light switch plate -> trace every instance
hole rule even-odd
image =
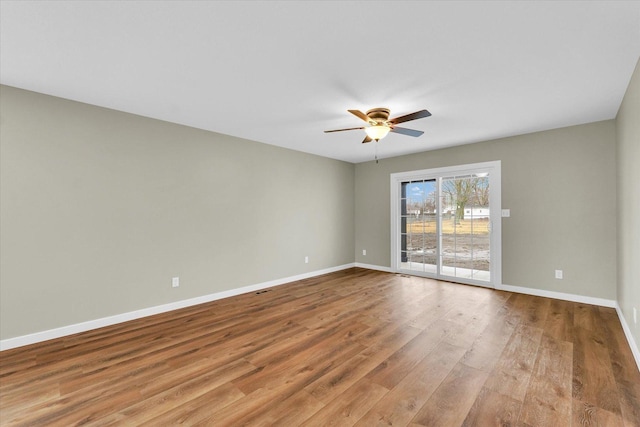
[[[510,217],[510,209],[502,209],[502,211],[501,216],[504,217]]]

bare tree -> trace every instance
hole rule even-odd
[[[471,202],[477,206],[489,206],[489,183],[487,177],[459,177],[461,178],[444,179],[442,186],[442,190],[446,197],[448,197],[455,209],[455,219],[457,223],[464,218],[464,208]]]
[[[480,178],[476,178],[476,182],[474,188],[474,199],[476,206],[483,207],[489,207],[489,181],[487,177],[482,177]]]
[[[466,178],[454,178],[443,180],[442,187],[443,191],[455,208],[455,219],[457,223],[464,218],[464,209],[467,204],[472,193],[472,184],[470,179]]]

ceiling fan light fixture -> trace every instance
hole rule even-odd
[[[368,143],[374,140],[378,141],[383,138],[391,131],[400,134],[415,137],[420,136],[425,132],[397,126],[398,124],[406,122],[431,116],[430,112],[426,110],[422,110],[409,114],[389,119],[390,110],[386,108],[375,108],[367,111],[366,114],[358,110],[346,110],[350,113],[367,123],[368,126],[364,126],[341,129],[329,130],[325,130],[324,133],[329,133],[353,130],[365,130],[366,136],[362,143]]]
[[[388,134],[391,129],[390,127],[382,124],[371,126],[365,128],[366,134],[372,139],[377,141],[383,138]]]

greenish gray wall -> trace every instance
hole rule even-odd
[[[354,262],[354,165],[298,152],[3,86],[1,90],[0,181],[1,254],[0,267],[0,340],[87,321]],[[171,288],[172,276],[180,276],[180,288]],[[308,265],[304,263],[304,255],[311,257]]]
[[[635,70],[616,118],[617,153],[618,227],[618,277],[617,290],[618,302],[636,343],[640,346],[640,189],[640,60],[636,66]],[[633,306],[638,310],[638,323],[634,325],[633,318]]]
[[[615,122],[611,120],[409,155],[356,165],[356,243],[356,262],[386,267],[390,267],[390,173],[497,160],[501,160],[502,182],[502,207],[511,209],[511,217],[502,219],[503,284],[614,300],[616,296],[616,205]],[[564,280],[554,279],[554,269],[564,269]],[[367,256],[362,255],[362,249],[367,249]]]

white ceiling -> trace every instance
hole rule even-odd
[[[640,1],[530,2],[457,2],[343,1],[339,2],[103,1],[2,1],[0,13],[0,83],[79,101],[356,163],[373,159],[375,144],[362,144],[363,131],[324,134],[323,130],[363,125],[345,110],[390,107],[392,117],[427,108],[434,116],[402,125],[426,132],[419,139],[393,133],[376,145],[381,158],[537,131],[614,118],[640,54]]]

